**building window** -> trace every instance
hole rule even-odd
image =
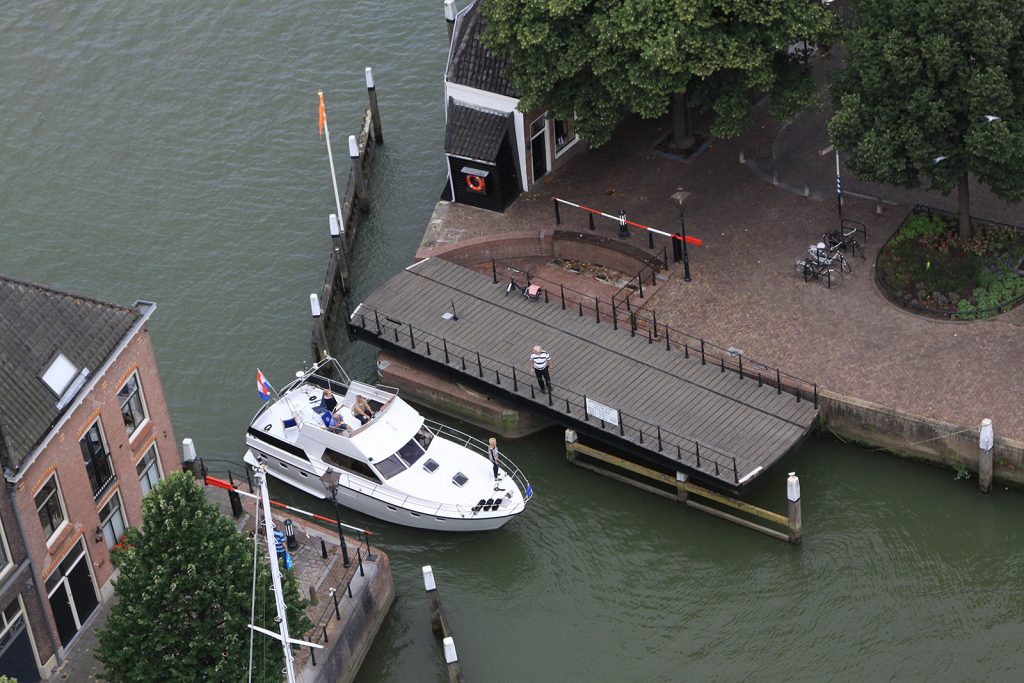
[[[561,120],[557,119],[554,122],[554,128],[556,147],[556,152],[560,152],[577,139],[574,122],[572,119]]]
[[[98,498],[114,480],[111,457],[103,440],[99,419],[87,431],[80,442],[84,463],[94,496]]]
[[[160,480],[161,476],[158,459],[156,445],[154,444],[149,448],[136,467],[142,492],[144,496],[150,492]]]
[[[64,507],[60,495],[56,475],[53,475],[39,491],[34,498],[42,528],[48,541],[54,536],[66,518]]]
[[[126,383],[118,392],[118,396],[125,425],[126,432],[130,437],[147,418],[139,382],[138,373],[133,373]]]
[[[125,531],[125,522],[121,508],[121,502],[119,493],[115,493],[111,498],[101,509],[99,513],[104,538],[108,548],[111,548],[119,542]]]
[[[6,534],[3,528],[2,524],[0,524],[0,576],[4,576],[13,566],[6,538]]]

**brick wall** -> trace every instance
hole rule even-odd
[[[150,446],[156,443],[163,478],[180,468],[178,452],[148,330],[144,328],[136,334],[45,448],[29,466],[16,486],[15,505],[23,524],[27,547],[38,573],[37,580],[42,584],[80,537],[84,537],[94,577],[99,588],[109,595],[111,588],[106,585],[114,571],[106,544],[101,538],[97,543],[95,530],[100,525],[99,510],[115,493],[119,493],[126,523],[131,526],[142,526],[141,488],[136,471],[136,464]],[[116,480],[99,498],[95,500],[78,441],[98,417]],[[48,545],[35,505],[34,496],[55,472],[58,478],[67,523]],[[129,438],[124,425],[117,393],[132,374],[137,370],[147,418]]]

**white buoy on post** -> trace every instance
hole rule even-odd
[[[322,359],[327,355],[328,347],[327,338],[319,298],[316,293],[311,293],[309,298],[311,313],[313,318],[314,334],[313,343],[315,354],[318,359]]]
[[[428,606],[431,625],[435,633],[440,633],[443,629],[440,612],[440,600],[435,581],[430,564],[422,567],[423,578],[425,588],[428,598]]]
[[[196,450],[192,438],[187,437],[182,440],[182,462],[185,467],[195,475],[198,463]]]
[[[448,669],[449,683],[453,683],[463,680],[454,641],[452,637],[447,637],[442,640],[445,658]]]
[[[368,199],[366,195],[367,191],[367,187],[363,176],[359,145],[355,135],[349,135],[348,140],[349,152],[352,163],[352,169],[354,181],[355,196],[365,204]]]
[[[787,479],[788,522],[789,530],[789,540],[791,543],[798,544],[802,541],[802,526],[800,482],[795,472],[790,472]]]
[[[378,106],[374,79],[371,67],[365,67],[365,77],[371,115],[371,121],[373,126],[374,138],[377,144],[383,144],[381,123]]]
[[[333,213],[329,215],[329,228],[330,234],[332,238],[339,238],[342,232],[341,227],[337,215]]]
[[[986,418],[982,420],[979,433],[979,490],[983,493],[989,493],[991,489],[991,485],[993,474],[993,453],[994,439],[993,428],[991,419]]]
[[[451,43],[453,37],[455,22],[457,14],[457,8],[454,0],[445,0],[444,5],[444,11],[448,34],[449,43]]]

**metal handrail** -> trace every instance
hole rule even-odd
[[[723,471],[732,471],[734,482],[739,483],[739,477],[735,455],[723,449],[698,440],[691,436],[681,435],[641,418],[619,411],[619,436],[644,446],[645,438],[661,452],[666,450],[665,446],[675,446],[677,460],[682,462],[684,451],[693,461],[697,469],[704,471],[704,466],[713,465],[716,477]],[[469,372],[474,365],[481,378],[493,375],[500,386],[503,379],[518,393],[518,376],[514,366],[469,349],[407,323],[400,323],[388,331],[388,336],[393,335],[395,342],[401,344],[402,337],[409,337],[411,349],[416,339],[407,333],[412,329],[422,344],[432,342],[439,353],[443,347],[449,361],[454,349],[464,371]],[[585,422],[591,419],[585,408],[587,396],[558,385],[552,385],[560,391],[559,409],[564,402],[567,413],[571,414],[574,407],[582,413]],[[367,324],[365,313],[360,314],[361,309],[380,314],[381,312],[361,304],[351,317],[360,316],[360,327],[365,331],[371,331]],[[547,395],[549,408],[554,406],[553,395],[550,391]],[[634,423],[627,429],[626,417]],[[607,429],[606,424],[602,422],[603,428]],[[381,337],[386,336],[382,330]]]
[[[424,423],[434,436],[439,436],[454,443],[456,439],[461,439],[464,447],[478,452],[481,456],[489,458],[489,447],[483,441],[439,422],[424,418]],[[498,464],[503,467],[519,488],[523,495],[523,503],[528,502],[532,497],[532,488],[521,469],[499,451]]]

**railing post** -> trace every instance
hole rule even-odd
[[[658,425],[657,428],[658,449],[660,453],[663,449],[662,438],[661,434],[660,425]]]
[[[362,559],[361,549],[357,548],[357,555],[359,571],[361,576],[365,576]]]
[[[617,310],[614,304],[614,297],[612,300],[612,309],[613,329],[616,330],[618,329],[617,320]]]
[[[431,348],[429,340],[426,343],[426,354],[429,358],[432,354],[431,353]]]
[[[566,412],[567,414],[571,414],[570,403],[568,398],[565,399],[566,407]]]
[[[734,474],[734,483],[739,483],[738,473],[735,456],[732,457],[732,458]]]
[[[332,597],[336,615],[336,619],[340,620],[340,611],[337,597],[336,593],[336,589],[332,588],[331,587],[330,592]]]
[[[639,290],[639,295],[642,300],[644,297],[643,285],[642,270],[637,275],[638,284]]]
[[[813,386],[814,395],[813,393],[814,401],[814,407],[818,409],[818,392],[816,382]]]
[[[443,338],[443,345],[446,365],[450,363],[449,351],[448,350],[446,340],[447,339]]]
[[[631,312],[630,315],[631,337],[635,337],[635,334],[637,329],[636,314]]]
[[[701,364],[704,365],[706,364],[705,351],[705,347],[704,340],[702,339],[700,340],[701,360]]]
[[[492,259],[492,280],[493,284],[498,284],[498,280],[496,272],[496,263],[494,259]]]
[[[648,330],[648,343],[649,345],[653,343],[653,338],[652,333],[650,327]]]
[[[656,310],[652,309],[651,311],[652,315],[652,322],[654,330],[654,337],[658,337],[658,326],[656,314]]]
[[[464,355],[460,355],[461,364],[461,368],[463,372],[467,372],[467,368]]]
[[[596,323],[600,323],[599,303],[599,299],[596,297],[594,297],[595,305],[595,313]]]
[[[742,362],[742,355],[738,355],[739,367],[739,371],[740,379],[744,379],[743,367]]]
[[[624,431],[624,427],[620,408],[617,412],[618,421],[620,429],[620,436],[624,436],[625,432]]]
[[[654,233],[649,230],[648,231],[647,230],[648,234],[649,249],[655,249],[653,234]]]
[[[721,368],[720,373],[724,373],[725,372],[724,363],[724,357],[723,355],[720,359],[721,363]]]
[[[500,377],[500,373],[498,369],[496,367],[495,371],[496,379],[496,385],[500,386],[501,384]]]
[[[695,441],[696,453],[696,458],[697,468],[700,469],[701,467],[701,460],[700,455],[699,442]]]
[[[396,343],[399,343],[399,336],[398,327],[397,325],[393,328],[395,340]]]
[[[667,271],[669,267],[668,259],[667,254],[667,247],[663,246],[663,255],[664,269]]]
[[[582,303],[581,299],[579,302],[578,300],[578,317],[583,317]]]
[[[593,214],[588,212],[589,228],[592,231],[596,230],[594,221]]]
[[[380,336],[382,333],[382,328],[379,319],[378,311],[374,309],[374,314],[377,331],[377,335]]]
[[[585,422],[589,422],[589,414],[587,410],[587,400],[586,395],[583,395],[583,416]]]
[[[414,351],[416,347],[413,334],[413,328],[411,324],[412,323],[408,323],[410,338],[411,347]]]
[[[776,370],[776,377],[777,395],[781,395],[781,377],[780,370],[778,367]]]
[[[762,381],[762,376],[760,371],[758,371],[757,376],[758,382],[758,386],[759,388],[763,386]]]
[[[483,373],[481,357],[479,352],[476,352],[478,364],[479,377],[483,378]]]
[[[553,407],[553,394],[552,387],[550,382],[548,382],[547,392],[548,402],[549,407]]]
[[[666,323],[665,328],[665,337],[666,351],[670,351],[670,344],[669,329]]]
[[[516,370],[515,366],[512,366],[512,370],[513,386],[514,392],[518,393],[518,386]]]
[[[564,291],[564,285],[560,284],[561,309],[566,310],[565,298]]]
[[[559,203],[556,197],[552,199],[554,206],[556,225],[560,225],[561,221]]]

